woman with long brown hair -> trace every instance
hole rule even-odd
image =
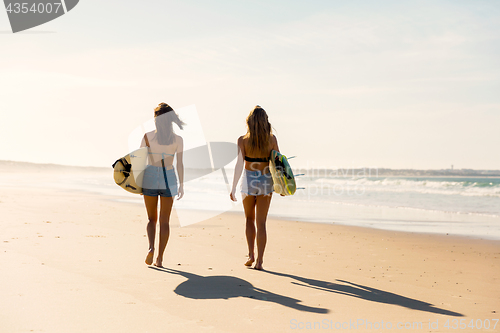
[[[270,206],[273,189],[273,183],[269,168],[269,157],[272,150],[279,151],[277,139],[272,133],[272,129],[266,111],[258,105],[250,112],[246,120],[247,124],[247,133],[243,136],[239,137],[237,143],[239,152],[235,168],[232,191],[230,195],[231,200],[236,201],[235,193],[237,184],[242,173],[244,170],[242,181],[241,190],[246,222],[246,236],[248,247],[248,259],[244,266],[251,266],[255,262],[255,269],[262,270],[264,252],[267,240],[266,223],[268,211]],[[254,253],[255,245],[255,240],[257,244],[257,259]]]
[[[145,134],[140,147],[148,147],[148,164],[144,172],[143,185],[143,195],[148,217],[147,232],[149,244],[149,250],[145,261],[147,265],[152,265],[155,249],[155,244],[156,226],[158,218],[158,197],[160,197],[160,207],[159,222],[160,226],[159,237],[159,246],[157,258],[154,265],[158,267],[162,267],[163,256],[169,237],[169,224],[170,216],[173,204],[173,197],[177,195],[180,200],[184,194],[183,185],[184,172],[183,165],[183,140],[181,136],[175,134],[173,130],[173,123],[177,124],[181,130],[185,124],[179,118],[176,112],[167,103],[160,103],[154,111],[154,117],[156,130]],[[179,186],[177,183],[177,179],[173,165],[175,155],[177,155],[177,161],[176,166],[179,179]]]

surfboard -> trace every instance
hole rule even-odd
[[[127,191],[132,193],[141,194],[142,192],[142,184],[144,172],[147,164],[148,148],[144,147],[139,149],[138,149],[117,160],[112,166],[114,170],[114,179],[115,183]]]
[[[296,185],[292,169],[291,168],[286,157],[278,152],[272,149],[270,156],[269,166],[271,174],[273,179],[274,187],[274,191],[279,194],[284,195],[293,195],[296,190]]]

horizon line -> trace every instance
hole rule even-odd
[[[448,168],[436,169],[423,169],[401,168],[396,168],[382,167],[373,166],[369,167],[356,167],[358,168],[350,167],[346,168],[340,167],[328,168],[330,167],[320,167],[314,168],[296,167],[291,169],[300,170],[344,170],[342,171],[351,170],[372,170],[376,169],[380,171],[448,171],[473,171],[477,172],[481,171],[485,172],[498,172],[500,175],[500,169],[474,169],[470,168],[452,169]],[[108,167],[102,166],[93,166],[89,165],[85,166],[81,165],[73,165],[53,163],[44,163],[24,161],[4,160],[0,160],[0,166],[7,163],[16,164],[26,164],[44,166],[53,166],[57,167],[78,168],[103,169],[108,169]],[[205,170],[210,168],[187,168],[185,169],[198,170]],[[226,169],[234,170],[234,167],[226,167]],[[110,163],[109,169],[113,169],[112,168]],[[211,169],[215,171],[219,169]]]

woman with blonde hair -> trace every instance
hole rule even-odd
[[[236,201],[235,193],[237,184],[242,173],[244,170],[242,181],[241,190],[246,222],[246,236],[248,247],[248,259],[244,266],[251,266],[255,262],[255,269],[262,270],[264,252],[267,240],[266,223],[267,216],[271,201],[273,189],[273,183],[269,168],[269,157],[272,150],[279,151],[277,139],[272,133],[271,124],[269,123],[266,111],[258,105],[250,112],[246,120],[247,124],[247,133],[243,136],[239,137],[237,143],[239,152],[235,168],[232,191],[230,195],[231,200]],[[255,245],[255,239],[257,244],[257,259],[254,253]]]
[[[183,185],[184,172],[183,165],[183,140],[181,136],[175,134],[173,130],[173,123],[177,124],[181,130],[185,124],[180,120],[176,112],[167,103],[160,103],[154,111],[154,117],[156,130],[145,134],[140,147],[148,147],[148,164],[144,172],[143,185],[143,195],[148,217],[147,232],[149,244],[149,250],[145,262],[149,265],[153,264],[153,260],[155,249],[156,224],[158,219],[158,197],[160,197],[160,205],[159,222],[160,226],[159,237],[159,246],[157,258],[154,265],[158,267],[162,267],[163,256],[169,237],[169,224],[170,216],[173,204],[173,197],[177,195],[180,200],[184,194]],[[173,165],[175,155],[177,155],[177,161],[176,165],[179,178],[179,186],[177,183],[177,179]]]

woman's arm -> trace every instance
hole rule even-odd
[[[235,195],[236,191],[236,187],[243,171],[244,161],[245,152],[243,142],[243,138],[239,137],[237,142],[238,150],[237,162],[236,163],[234,173],[232,190],[230,196],[231,200],[236,201],[237,201]]]
[[[280,152],[278,145],[277,139],[275,135],[272,135],[271,141],[272,145],[272,149],[278,151],[276,152]]]
[[[145,133],[141,142],[140,148],[146,147],[150,147],[149,142],[149,140],[147,136],[147,133]],[[148,153],[150,153],[150,149],[148,149],[147,160],[147,164],[150,164],[152,161],[152,156]]]
[[[177,161],[176,165],[177,171],[179,178],[179,187],[178,200],[182,198],[184,193],[183,186],[184,175],[183,158],[183,141],[182,137],[178,136],[177,137],[177,148],[176,152],[177,156]]]

